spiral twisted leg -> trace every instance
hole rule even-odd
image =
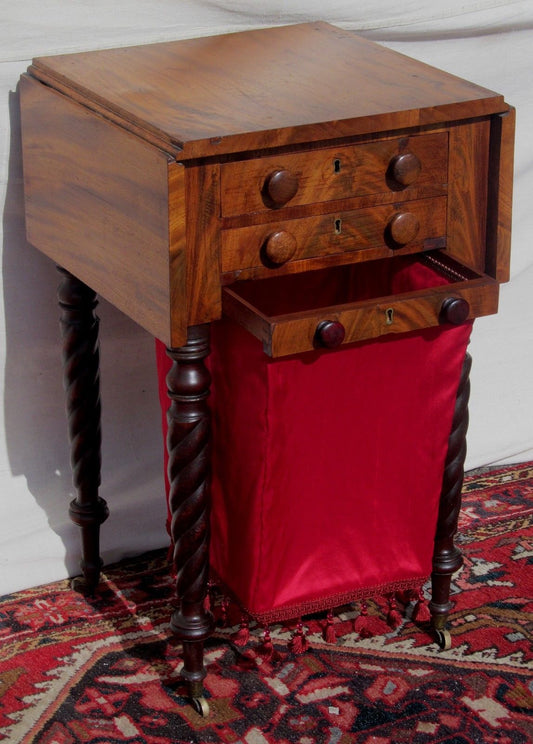
[[[454,604],[450,600],[450,589],[452,574],[462,566],[463,560],[460,551],[454,544],[454,536],[456,532],[461,502],[461,494],[464,472],[464,463],[466,455],[466,436],[468,425],[468,403],[470,391],[469,375],[472,361],[470,355],[466,354],[461,373],[445,464],[433,556],[432,587],[432,599],[429,605],[434,629],[442,646],[448,647],[450,641],[446,629],[448,615]]]
[[[97,304],[96,295],[93,291],[66,270],[60,268],[62,279],[57,293],[61,312],[60,323],[63,346],[63,364],[73,480],[78,496],[70,503],[69,513],[72,521],[81,528],[82,542],[82,557],[81,566],[85,583],[76,583],[77,588],[92,592],[98,584],[101,566],[99,542],[100,526],[108,516],[107,504],[99,496],[101,456],[101,410],[99,386],[99,366],[98,321],[94,311]]]
[[[171,534],[174,546],[174,560],[177,574],[176,591],[180,607],[172,614],[171,629],[182,642],[184,666],[182,674],[188,685],[191,697],[195,700],[201,699],[205,669],[203,663],[203,648],[205,639],[212,633],[214,626],[212,615],[203,608],[207,590],[209,559],[209,522],[210,500],[209,485],[210,463],[210,415],[207,401],[210,385],[210,375],[203,361],[209,354],[209,325],[189,327],[187,343],[184,347],[166,350],[173,363],[167,378],[168,393],[171,403],[168,412],[168,430],[167,445],[169,457],[168,468],[170,487]]]

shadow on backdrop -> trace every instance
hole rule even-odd
[[[70,576],[79,573],[79,531],[68,519],[68,503],[75,496],[72,481],[63,389],[56,290],[60,279],[53,262],[27,243],[25,233],[19,95],[16,91],[9,94],[11,134],[6,198],[3,221],[3,283],[5,314],[6,353],[4,405],[7,452],[12,476],[25,476],[28,488],[37,504],[45,513],[51,529],[62,538],[65,548],[65,566]],[[108,502],[112,515],[102,529],[102,554],[104,563],[166,544],[162,463],[163,459],[153,341],[149,335],[112,306],[101,300],[97,310],[101,320],[101,366],[103,413],[103,460],[101,494]]]

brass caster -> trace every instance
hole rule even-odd
[[[210,710],[209,705],[206,699],[202,695],[202,697],[192,697],[192,703],[195,710],[200,716],[205,717],[209,716]]]
[[[436,630],[436,639],[440,649],[443,650],[447,650],[451,649],[452,643],[451,635],[448,630],[444,629],[445,630]]]
[[[87,596],[94,596],[95,594],[96,587],[88,583],[84,576],[77,576],[72,578],[70,584],[72,590],[80,594]]]

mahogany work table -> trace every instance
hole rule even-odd
[[[170,400],[168,445],[172,529],[180,606],[172,615],[171,628],[183,642],[184,676],[197,707],[203,711],[203,643],[213,630],[212,616],[203,607],[207,583],[209,545],[209,375],[206,368],[210,323],[226,314],[262,341],[266,355],[278,357],[445,324],[459,324],[497,311],[499,282],[508,280],[514,112],[501,96],[322,22],[205,38],[35,59],[20,85],[28,240],[61,266],[60,302],[66,391],[76,497],[69,512],[83,534],[83,574],[90,589],[99,582],[99,527],[109,513],[98,493],[100,478],[100,423],[98,322],[94,313],[97,292],[164,343],[174,364],[168,378]],[[447,643],[446,621],[450,608],[450,579],[463,560],[454,542],[463,472],[469,362],[466,358],[449,446],[435,539],[431,614],[441,643]],[[429,288],[378,291],[362,300],[339,276],[418,260],[446,279]],[[326,306],[315,307],[312,293],[305,290],[306,276],[320,272],[332,291]]]

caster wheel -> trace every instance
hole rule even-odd
[[[94,596],[95,592],[95,587],[89,584],[86,579],[82,576],[77,576],[72,579],[70,583],[71,589],[77,593],[82,594],[86,596]]]
[[[210,710],[209,705],[205,697],[200,697],[196,698],[192,698],[192,703],[195,710],[200,716],[205,717],[209,716]]]
[[[450,632],[447,630],[436,630],[436,636],[437,642],[441,650],[448,650],[451,648],[452,644]]]

